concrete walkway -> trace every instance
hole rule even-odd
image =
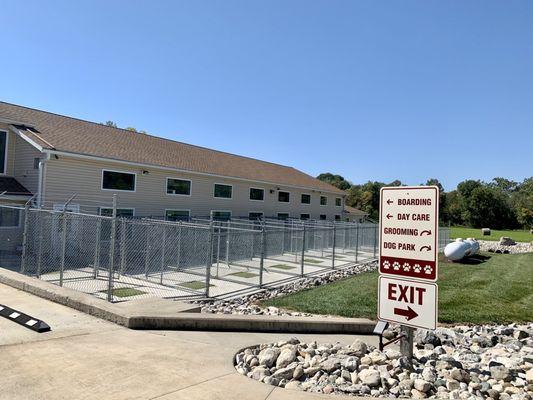
[[[241,400],[324,399],[335,400],[341,396],[316,395],[277,388],[254,381],[236,373],[232,363],[233,356],[239,349],[255,344],[286,339],[292,335],[280,334],[185,331],[140,331],[128,329],[4,285],[0,285],[0,304],[4,304],[43,320],[51,326],[52,332],[39,334],[0,317],[0,399],[99,399],[155,399],[220,400],[237,399]],[[299,334],[299,339],[347,343],[354,341],[354,336],[340,335],[313,335]],[[369,343],[377,344],[376,337],[358,336]]]

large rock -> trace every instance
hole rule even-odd
[[[264,367],[257,367],[256,369],[255,367],[251,373],[252,380],[253,379],[261,381],[266,377],[271,375],[269,369]]]
[[[344,360],[344,366],[348,371],[352,372],[356,371],[359,365],[360,361],[358,357],[354,356],[350,356]]]
[[[414,384],[414,388],[419,391],[424,393],[428,392],[431,389],[432,385],[428,382],[426,380],[420,379],[415,379]]]
[[[272,348],[267,348],[262,350],[259,354],[259,361],[260,365],[263,365],[268,367],[272,367],[275,363],[280,353],[280,349],[275,347],[270,347]]]
[[[279,368],[283,368],[290,364],[291,363],[296,359],[296,348],[295,346],[291,346],[289,347],[285,347],[281,352],[277,358],[276,363],[276,367]]]
[[[330,373],[340,368],[341,366],[341,360],[337,358],[331,357],[330,357],[320,364],[321,369],[328,373]]]
[[[356,356],[361,357],[365,355],[367,351],[367,347],[366,343],[365,343],[359,339],[356,339],[350,346]]]
[[[375,387],[380,385],[381,381],[381,379],[379,371],[372,369],[364,369],[363,371],[359,372],[358,376],[361,381],[363,385],[366,385],[370,387]]]
[[[528,384],[533,384],[533,368],[527,371],[525,375],[525,378]]]
[[[490,236],[491,232],[490,228],[482,228],[481,231],[482,235],[485,236]]]
[[[506,381],[510,379],[510,373],[508,368],[502,365],[496,365],[491,367],[490,368],[490,372],[493,379]]]
[[[499,244],[504,246],[515,245],[516,245],[516,242],[512,239],[510,237],[506,237],[502,236],[499,241]]]

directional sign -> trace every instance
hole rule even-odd
[[[438,288],[435,283],[418,282],[405,279],[380,276],[379,279],[378,312],[378,319],[418,328],[435,330],[437,321],[437,308]]]
[[[410,277],[423,280],[436,281],[438,274],[437,256],[438,248],[438,211],[439,189],[435,186],[421,186],[419,187],[385,187],[381,189],[380,224],[380,273],[390,275]]]

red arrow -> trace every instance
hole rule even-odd
[[[389,214],[386,215],[387,219],[389,219],[393,217],[393,215]]]
[[[389,199],[387,200],[387,204],[391,205],[389,204],[393,203],[393,201]]]
[[[394,314],[402,316],[405,316],[407,321],[409,321],[414,318],[418,316],[418,315],[409,305],[407,309],[398,308],[394,308]]]

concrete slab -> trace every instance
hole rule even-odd
[[[0,400],[39,399],[99,399],[182,399],[223,400],[236,398],[248,400],[296,399],[333,398],[326,396],[317,396],[301,392],[291,392],[254,381],[238,374],[233,367],[233,355],[242,348],[256,344],[287,339],[293,335],[285,334],[212,332],[152,331],[134,331],[81,314],[71,309],[11,288],[0,286],[0,298],[6,298],[27,312],[46,316],[64,336],[55,336],[31,332],[29,337],[18,324],[2,325],[1,333],[4,341],[0,348]],[[353,335],[318,335],[300,334],[299,338],[306,341],[333,342],[338,341],[346,345],[355,339]],[[358,336],[364,340],[375,345],[378,338],[371,336]],[[83,326],[84,330],[69,329],[79,325]]]

